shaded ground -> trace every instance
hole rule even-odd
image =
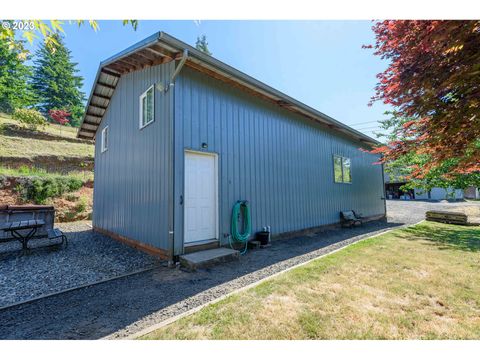
[[[424,204],[417,202],[402,202],[388,201],[389,222],[376,222],[370,223],[361,228],[328,230],[310,237],[302,237],[274,242],[271,248],[251,251],[237,262],[221,265],[209,270],[187,273],[178,269],[173,270],[162,267],[144,273],[55,296],[0,312],[0,339],[95,339],[110,335],[111,338],[121,338],[173,316],[181,313],[280,271],[364,238],[393,227],[414,223],[424,219]],[[402,204],[413,206],[404,212]]]
[[[64,248],[57,247],[39,247],[57,243],[59,240],[35,239],[30,242],[29,247],[34,248],[26,255],[20,257],[21,245],[18,241],[12,241],[5,243],[0,243],[0,308],[16,303],[76,287],[93,283],[155,266],[158,262],[155,258],[98,233],[92,232],[89,223],[83,222],[63,224],[60,227],[68,237],[68,247]]]
[[[401,229],[355,244],[348,248],[324,258],[319,259],[207,307],[146,336],[150,339],[480,339],[480,228],[425,222],[413,227]]]

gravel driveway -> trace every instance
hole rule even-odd
[[[26,255],[20,257],[21,244],[17,241],[0,244],[0,308],[46,295],[89,284],[145,269],[150,269],[159,263],[157,259],[103,235],[91,231],[91,226],[86,222],[60,224],[61,229],[68,237],[68,247],[39,247],[59,242],[55,240],[43,239],[37,239],[30,242],[29,247],[33,249]]]
[[[389,222],[396,222],[408,224],[419,222],[425,218],[425,212],[431,210],[458,211],[465,211],[470,214],[475,213],[476,217],[480,212],[480,202],[456,201],[451,202],[445,201],[416,201],[394,200],[387,200],[387,218]],[[470,210],[477,210],[475,211],[467,211]]]
[[[161,266],[153,270],[69,292],[5,310],[0,312],[0,339],[96,339],[107,336],[111,338],[122,338],[164,320],[193,308],[280,271],[364,238],[391,228],[414,223],[423,219],[425,210],[434,208],[439,209],[452,209],[460,204],[398,201],[387,201],[388,222],[375,221],[354,229],[329,229],[316,234],[284,240],[275,241],[270,248],[250,251],[238,261],[217,266],[213,268],[190,273],[177,269],[170,269]]]

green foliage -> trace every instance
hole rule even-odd
[[[63,176],[53,176],[51,177],[29,177],[21,178],[15,190],[18,192],[25,201],[32,201],[36,204],[45,204],[48,199],[58,197],[66,193],[80,189],[83,184],[81,180],[75,177]]]
[[[31,68],[24,63],[28,60],[28,56],[23,46],[23,42],[18,42],[16,46],[10,45],[5,41],[0,41],[0,111],[11,114],[14,109],[33,105],[34,101],[34,96],[30,85],[27,80],[31,75]]]
[[[39,111],[32,109],[15,109],[12,118],[20,122],[32,130],[36,130],[40,126],[44,126],[48,123],[45,118]]]
[[[88,201],[87,197],[83,196],[81,196],[77,204],[76,209],[78,213],[82,213],[85,211],[86,211],[88,205]]]
[[[55,51],[56,47],[58,44],[55,34],[60,33],[65,33],[63,27],[64,21],[54,20],[49,20],[50,24],[42,20],[17,20],[25,25],[23,29],[19,31],[22,37],[32,44],[34,40],[41,37],[43,39],[44,45],[52,51]],[[8,22],[11,26],[0,27],[0,42],[4,42],[10,46],[16,46],[24,40],[17,40],[15,30],[13,30],[13,20],[3,20],[4,22]],[[138,24],[138,20],[123,20],[122,22],[124,26],[129,25],[136,31]],[[99,31],[99,23],[95,20],[88,20],[88,25],[95,31]],[[79,27],[85,24],[86,20],[69,20],[69,24],[77,24]]]
[[[438,165],[432,168],[426,173],[419,174],[419,170],[424,168],[431,163],[431,156],[427,154],[419,154],[413,151],[409,151],[400,155],[394,160],[389,161],[385,165],[385,171],[393,178],[408,182],[402,188],[402,190],[422,189],[425,193],[436,187],[447,189],[465,189],[470,186],[480,187],[480,172],[462,173],[451,170],[456,168],[460,160],[457,158],[451,158],[442,162]],[[387,131],[384,133],[377,133],[378,138],[382,136],[387,138],[389,142],[404,141],[409,141],[408,133],[402,132],[403,126],[413,119],[401,117],[396,111],[384,113],[391,116],[387,119],[379,121],[382,129]]]
[[[212,54],[209,50],[206,35],[202,35],[201,37],[197,37],[196,44],[195,46],[197,50],[199,50],[208,55],[212,56]]]
[[[41,46],[35,55],[34,66],[34,73],[32,82],[33,88],[38,97],[38,102],[37,107],[44,113],[48,113],[49,110],[56,109],[62,109],[72,113],[72,122],[78,125],[82,116],[85,98],[85,94],[80,90],[83,84],[83,78],[77,75],[78,71],[76,63],[72,62],[71,53],[66,47],[61,36],[58,33],[53,36],[57,44],[53,52],[45,45]]]

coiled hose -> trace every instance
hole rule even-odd
[[[242,255],[246,253],[248,245],[248,240],[251,234],[251,222],[250,209],[248,201],[237,201],[234,206],[232,210],[231,227],[231,236],[229,240],[231,248],[233,249],[233,243],[244,243],[244,248],[241,252]],[[244,226],[244,232],[242,233],[239,232],[238,224],[238,220],[241,212],[243,212]]]

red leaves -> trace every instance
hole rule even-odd
[[[480,137],[480,121],[471,121],[480,115],[480,50],[480,21],[450,21],[388,20],[375,23],[372,28],[376,36],[376,42],[373,46],[376,55],[390,62],[385,71],[377,75],[378,81],[375,94],[369,104],[379,100],[394,107],[399,118],[413,118],[398,129],[397,136],[399,140],[371,151],[383,156],[382,161],[393,161],[408,153],[427,154],[431,160],[427,165],[414,171],[414,176],[420,177],[446,160],[454,158],[460,159],[457,166],[451,171],[468,173],[480,170],[478,151],[472,151]]]
[[[67,118],[71,116],[72,115],[68,112],[63,110],[57,109],[51,109],[53,110],[49,110],[49,115],[52,120],[61,125],[65,125],[65,124],[69,123],[70,119]]]

